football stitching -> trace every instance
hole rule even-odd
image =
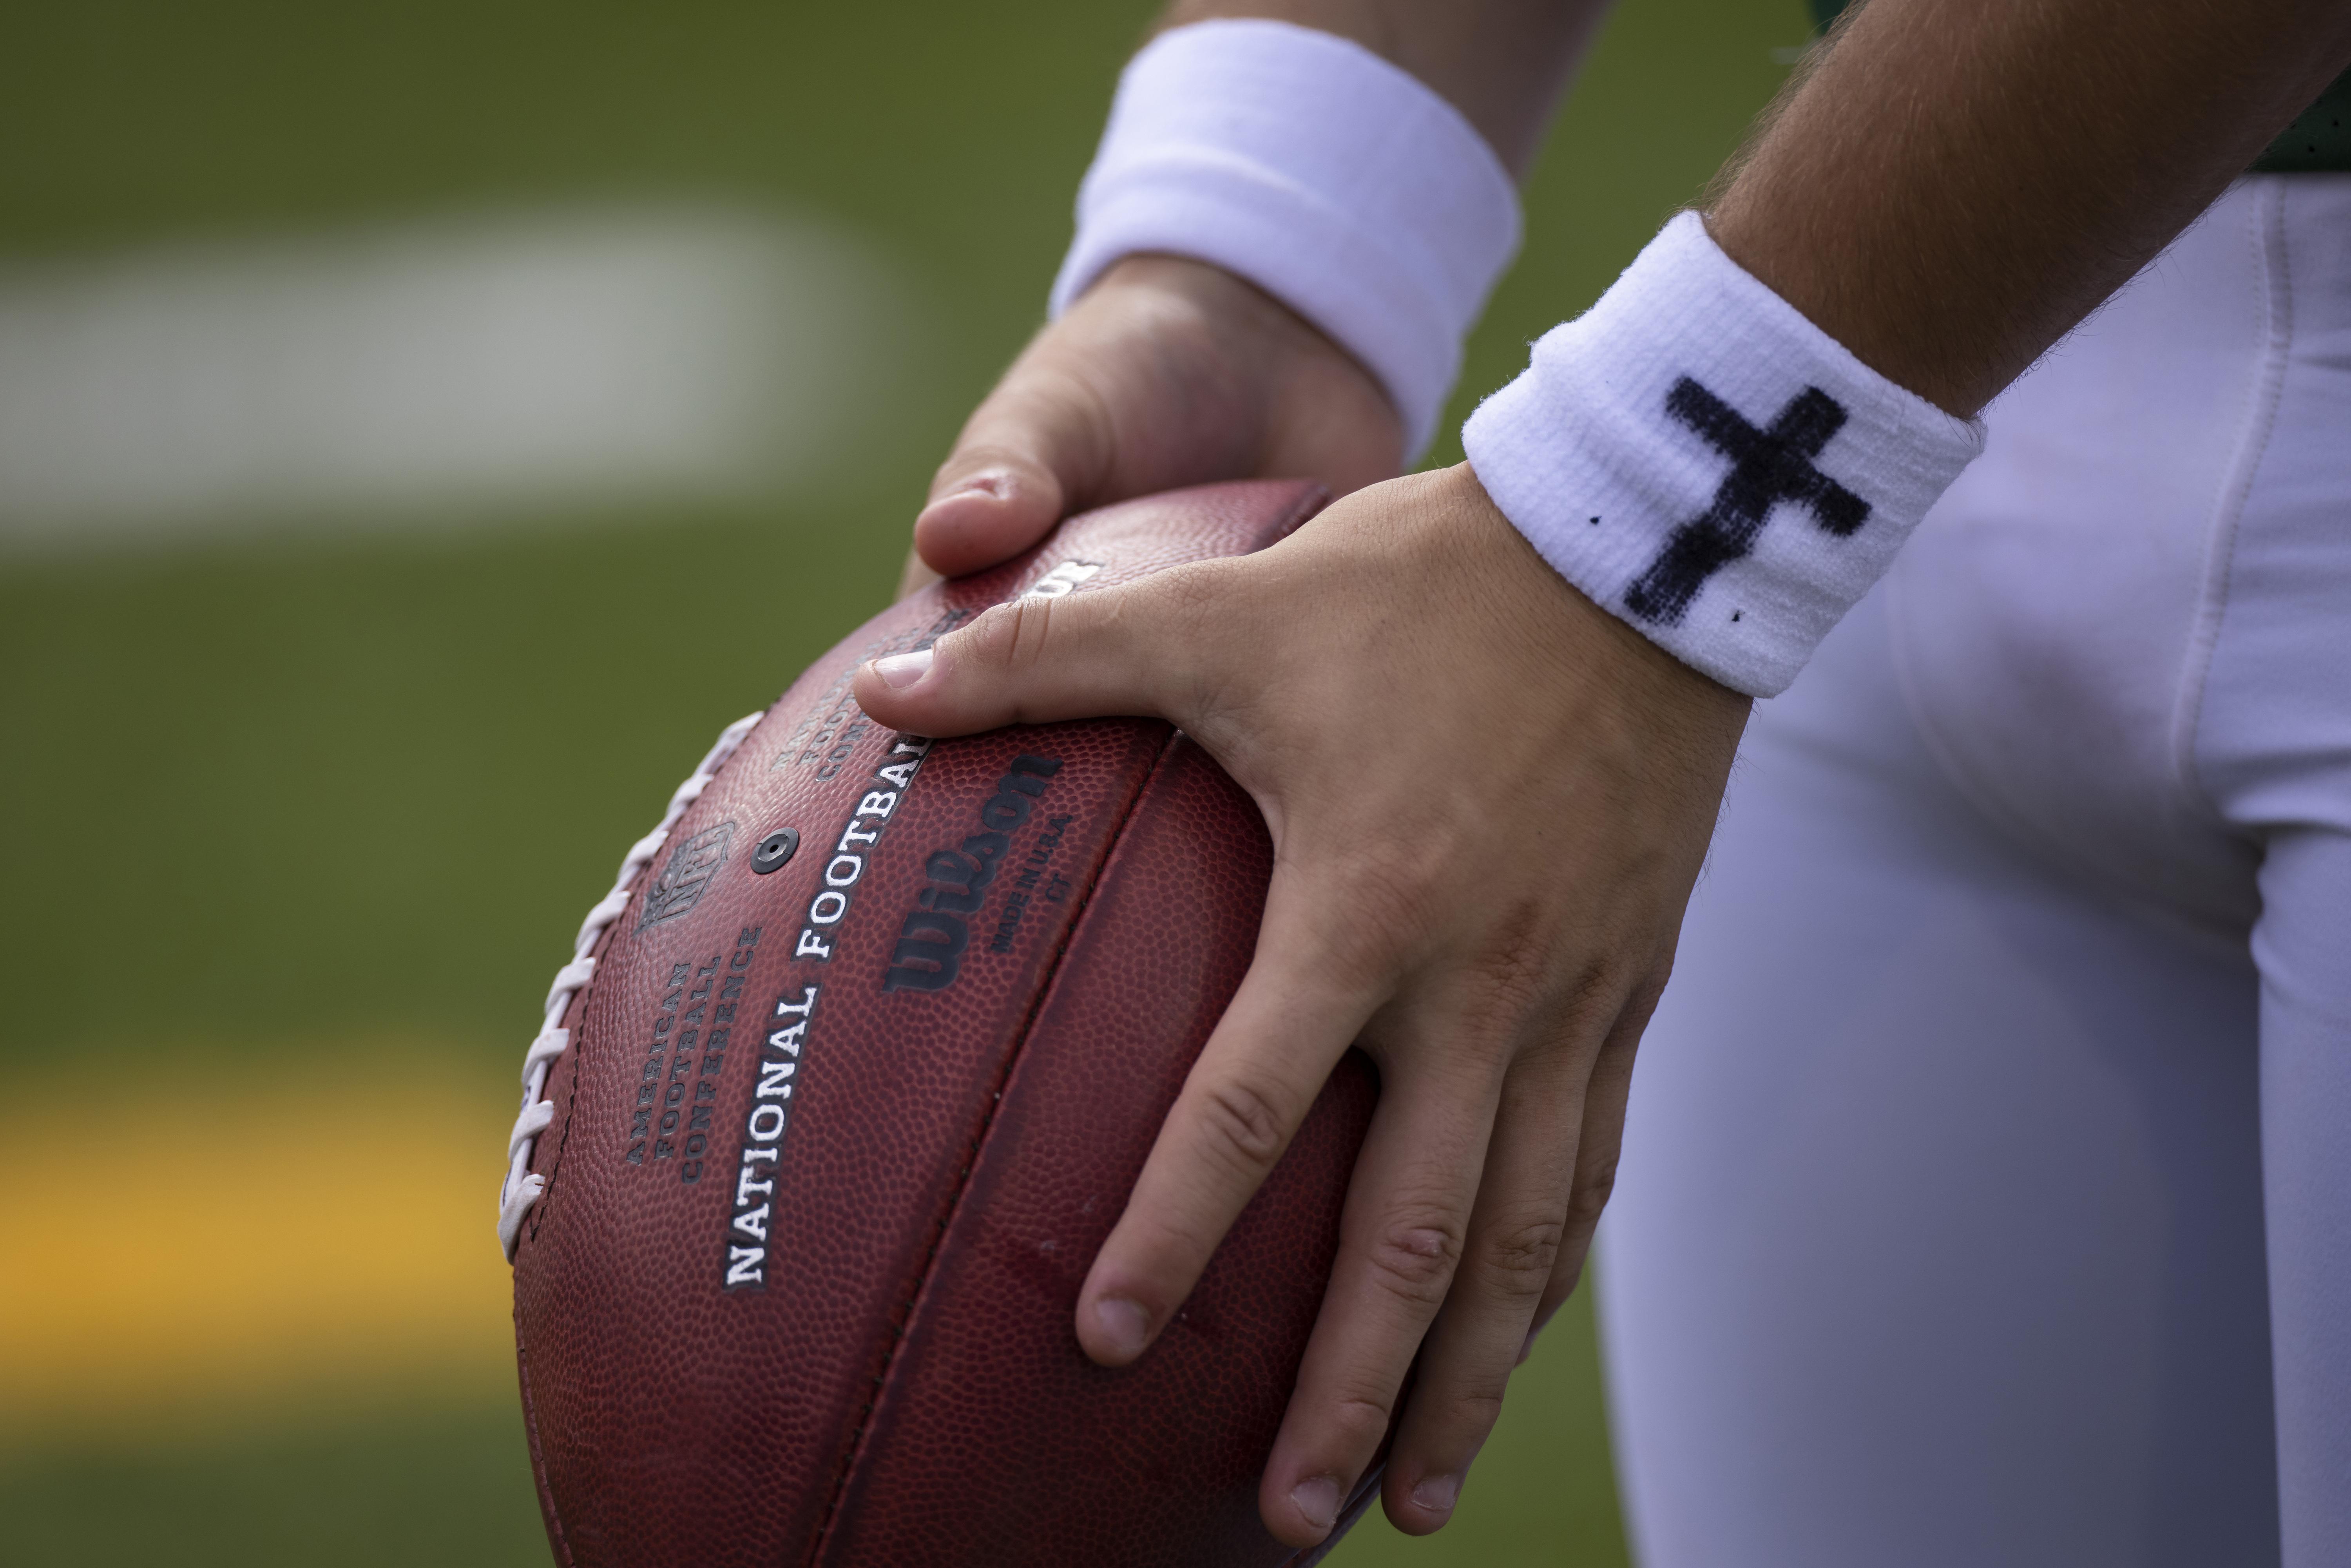
[[[576,998],[586,995],[595,970],[594,948],[630,904],[635,883],[658,854],[677,822],[704,793],[768,710],[760,710],[727,725],[694,772],[674,790],[660,824],[629,849],[611,890],[590,909],[577,936],[573,958],[558,970],[549,994],[541,1030],[528,1049],[522,1068],[522,1106],[510,1134],[508,1166],[500,1192],[497,1232],[507,1262],[514,1262],[523,1224],[547,1189],[550,1177],[528,1170],[538,1137],[554,1118],[555,1106],[542,1094],[554,1064],[569,1048],[571,1031],[559,1026]]]

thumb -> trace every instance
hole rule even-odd
[[[1182,725],[1200,680],[1204,642],[1184,630],[1191,616],[1183,607],[1206,598],[1200,580],[1228,563],[1210,561],[1173,568],[1128,585],[1053,598],[1031,597],[996,606],[927,649],[875,659],[858,670],[852,688],[856,703],[875,720],[896,730],[941,737],[974,733],[1016,723],[1031,724],[1107,715],[1156,716]]]
[[[958,576],[997,564],[1036,543],[1058,522],[1073,500],[1094,493],[1110,461],[1111,425],[1100,400],[1083,380],[1042,362],[1033,353],[1017,365],[971,417],[932,482],[929,500],[914,522],[914,548],[925,563],[944,576]]]

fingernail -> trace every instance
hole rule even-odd
[[[1303,1518],[1318,1529],[1328,1531],[1335,1522],[1340,1501],[1340,1490],[1334,1479],[1319,1475],[1301,1482],[1291,1490],[1290,1499]]]
[[[1455,1508],[1459,1488],[1459,1477],[1451,1475],[1426,1477],[1416,1485],[1411,1495],[1415,1504],[1425,1511],[1447,1515]]]
[[[921,649],[914,652],[886,656],[874,661],[874,670],[886,685],[893,689],[902,689],[918,681],[933,664],[934,652],[930,649]]]
[[[971,494],[983,494],[1001,498],[1011,486],[1011,476],[1007,471],[985,470],[963,478],[949,491],[935,498],[939,500]]]
[[[1148,1314],[1138,1303],[1123,1298],[1105,1297],[1095,1303],[1094,1317],[1099,1330],[1113,1353],[1129,1359],[1140,1355],[1145,1347],[1149,1325]]]

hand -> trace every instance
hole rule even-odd
[[[1379,1445],[1416,1353],[1419,1373],[1387,1466],[1387,1515],[1413,1534],[1442,1526],[1530,1335],[1574,1285],[1613,1176],[1635,1045],[1668,971],[1681,915],[1707,844],[1749,702],[1676,662],[1568,586],[1526,545],[1464,466],[1363,489],[1259,555],[1186,565],[1112,590],[998,606],[935,646],[862,669],[855,699],[882,724],[938,736],[1106,714],[1155,714],[1203,744],[1264,810],[1276,862],[1252,967],[1198,1060],[1081,1291],[1075,1326],[1085,1353],[1106,1365],[1133,1362],[1170,1320],[1352,1042],[1378,1062],[1384,1092],[1343,1210],[1342,1249],[1259,1496],[1267,1528],[1292,1546],[1319,1542]]]
[[[932,483],[929,502],[918,517],[900,596],[937,579],[987,568],[1031,546],[1068,512],[1186,485],[1249,477],[1312,477],[1339,496],[1401,471],[1402,425],[1384,391],[1363,367],[1307,322],[1251,285],[1204,262],[1136,256],[1113,266],[1057,321],[1042,330],[972,416]]]

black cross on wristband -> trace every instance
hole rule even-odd
[[[1807,387],[1782,408],[1767,429],[1759,429],[1698,382],[1685,375],[1677,379],[1666,398],[1667,411],[1734,461],[1706,511],[1675,528],[1657,557],[1630,586],[1624,599],[1628,609],[1644,620],[1667,625],[1678,623],[1708,579],[1721,568],[1749,554],[1771,507],[1783,500],[1807,505],[1819,527],[1838,538],[1851,536],[1869,517],[1870,505],[1813,466],[1813,461],[1847,420],[1846,410],[1817,387]]]

